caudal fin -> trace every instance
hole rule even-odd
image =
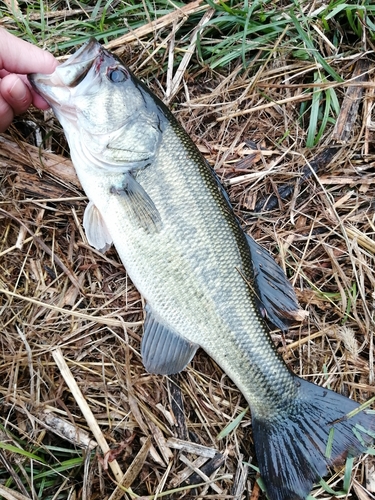
[[[362,411],[355,413],[358,403],[334,392],[300,379],[300,396],[293,410],[285,414],[283,412],[269,420],[253,417],[253,436],[258,463],[269,500],[304,500],[311,490],[314,483],[326,474],[327,466],[342,464],[348,455],[355,456],[363,453],[375,438],[375,415]]]

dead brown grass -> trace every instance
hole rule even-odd
[[[8,136],[0,136],[1,195],[0,202],[0,306],[1,316],[0,407],[1,441],[16,446],[26,442],[33,449],[47,450],[47,445],[81,449],[87,458],[78,473],[65,471],[58,489],[47,490],[51,498],[97,499],[142,498],[215,498],[219,499],[264,498],[255,481],[256,473],[246,464],[254,459],[249,412],[230,435],[219,441],[215,436],[247,407],[241,393],[210,359],[201,351],[181,376],[168,378],[149,375],[144,370],[139,353],[142,317],[142,299],[128,278],[113,248],[104,256],[89,247],[81,226],[85,200],[66,154],[64,139],[55,131],[50,153],[40,152],[21,137],[16,127],[10,128]],[[225,75],[204,69],[189,74],[185,61],[180,80],[161,81],[161,87],[170,89],[167,99],[175,98],[175,113],[228,188],[234,208],[249,233],[270,250],[296,287],[301,306],[311,313],[305,322],[293,326],[284,340],[277,331],[272,335],[289,367],[298,374],[363,402],[374,396],[374,245],[374,126],[372,120],[374,79],[371,65],[356,114],[351,117],[350,133],[339,145],[331,163],[299,185],[300,171],[332,143],[333,127],[314,150],[304,150],[305,130],[297,118],[297,106],[306,87],[303,76],[315,70],[313,63],[283,59],[282,55],[263,61],[255,75],[250,69],[242,74],[240,64]],[[36,491],[30,496],[24,487],[23,462],[16,453],[2,450],[0,458],[0,494],[5,498],[38,498]],[[351,498],[374,499],[374,459],[364,456],[356,460],[352,478]],[[158,46],[172,35],[159,26],[152,47],[143,41],[147,30],[135,36],[133,64],[157,57]],[[256,203],[276,193],[279,186],[292,182],[297,186],[288,200],[279,199],[275,210],[253,215]],[[349,61],[337,61],[335,68],[346,80],[337,88],[342,100],[348,91],[355,66]],[[339,490],[344,470],[336,470],[327,480],[330,486]],[[320,487],[313,492],[316,499],[332,497]],[[27,118],[40,123],[42,114],[32,110]],[[13,477],[9,494],[4,478]],[[149,76],[146,62],[140,76]],[[268,101],[262,94],[267,88]]]

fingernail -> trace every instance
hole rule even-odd
[[[17,101],[23,101],[26,97],[26,92],[27,92],[25,84],[18,78],[17,79],[11,88],[10,87],[9,93],[12,98]]]

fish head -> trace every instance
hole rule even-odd
[[[163,106],[117,57],[103,47],[94,39],[90,39],[51,74],[33,74],[27,75],[32,86],[50,105],[63,127],[72,150],[82,146],[100,162],[101,160],[107,165],[135,162],[138,166],[144,166],[155,152],[163,127]]]

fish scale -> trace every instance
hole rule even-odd
[[[51,105],[63,127],[69,143],[73,163],[89,201],[83,222],[88,242],[103,252],[113,243],[129,275],[147,303],[141,349],[144,365],[151,373],[172,374],[185,369],[199,345],[217,362],[243,393],[251,408],[253,439],[259,468],[269,500],[303,500],[328,467],[343,462],[347,456],[361,454],[372,443],[375,435],[375,415],[360,409],[358,403],[327,389],[312,384],[292,374],[276,351],[263,316],[282,330],[287,330],[290,319],[298,316],[298,304],[291,286],[280,268],[266,251],[242,231],[227,197],[216,176],[186,133],[159,99],[145,86],[113,55],[92,39],[50,75],[29,75],[30,83]]]
[[[294,396],[295,386],[293,377],[284,364],[275,354],[273,341],[264,342],[266,327],[259,313],[244,276],[252,277],[252,270],[246,241],[237,223],[218,190],[209,168],[198,155],[194,155],[195,148],[186,137],[183,142],[172,126],[165,130],[163,143],[151,169],[145,169],[139,172],[136,178],[149,194],[161,214],[163,227],[160,233],[151,234],[119,216],[113,217],[114,210],[112,203],[98,201],[98,206],[104,218],[112,218],[108,225],[123,262],[131,262],[127,269],[130,276],[153,309],[176,331],[204,348],[221,366],[242,391],[255,411],[262,412],[267,411],[267,401],[272,393],[272,408],[274,408],[274,394],[282,401],[289,390],[289,396]],[[270,359],[275,364],[274,371],[278,377],[270,378]],[[198,250],[207,255],[203,263],[197,256]],[[113,204],[118,205],[121,214],[121,199],[112,199]],[[267,374],[262,377],[261,366],[267,367]],[[179,155],[179,151],[188,148],[189,154]],[[218,197],[208,196],[216,188]],[[225,352],[217,347],[219,343],[225,345]],[[155,178],[159,178],[159,172],[163,182],[155,183]],[[126,234],[132,233],[132,238],[126,241]],[[174,218],[167,217],[170,212],[174,212]],[[206,178],[206,185],[200,180]],[[174,304],[167,300],[172,297]]]

